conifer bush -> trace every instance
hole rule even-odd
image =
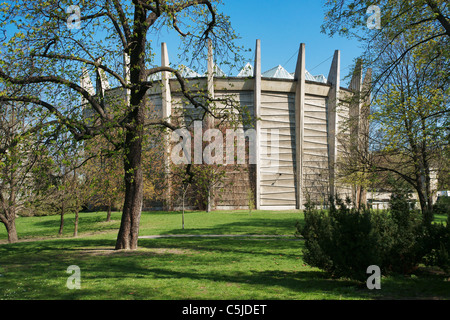
[[[297,226],[297,235],[305,238],[305,246],[303,252],[305,262],[310,265],[321,269],[335,277],[343,277],[362,281],[367,279],[366,269],[371,265],[379,266],[383,275],[394,273],[408,274],[414,271],[430,249],[426,244],[428,239],[421,214],[411,209],[410,203],[405,195],[399,194],[391,199],[390,212],[374,211],[365,208],[357,209],[351,206],[351,202],[347,199],[345,203],[340,199],[330,200],[330,208],[326,211],[317,209],[311,204],[307,204],[305,212],[305,224]]]

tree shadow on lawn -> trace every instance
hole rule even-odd
[[[298,294],[299,298],[303,295],[310,296],[318,296],[323,295],[322,299],[327,295],[337,296],[341,295],[350,298],[366,298],[367,296],[359,286],[354,281],[338,280],[333,280],[326,276],[323,272],[317,271],[289,271],[271,270],[260,271],[254,270],[248,270],[244,273],[227,273],[226,271],[218,273],[207,273],[169,270],[161,268],[151,268],[148,271],[154,274],[155,277],[165,279],[182,279],[187,278],[201,281],[231,283],[248,286],[248,291],[253,291],[255,286],[259,288],[265,287],[264,291],[270,296],[271,292],[274,296],[267,299],[277,299],[278,292],[276,288],[282,287],[292,292],[287,295],[294,297]]]
[[[277,257],[290,258],[297,259],[302,255],[301,250],[303,246],[303,241],[291,241],[288,239],[267,239],[239,238],[230,237],[223,238],[191,237],[189,238],[172,238],[142,239],[139,240],[139,247],[152,248],[162,248],[160,247],[175,249],[190,249],[198,252],[224,254],[239,255],[263,256],[268,258],[273,256]],[[292,253],[293,249],[296,252]]]
[[[96,288],[96,282],[107,278],[113,285],[111,299],[127,299],[131,286],[119,287],[114,286],[115,281],[121,279],[140,279],[148,281],[163,279],[180,280],[187,279],[198,281],[230,283],[240,285],[244,299],[260,294],[277,300],[280,286],[289,291],[283,297],[321,299],[325,298],[338,299],[396,299],[430,297],[449,299],[449,293],[438,279],[420,276],[415,279],[397,278],[382,279],[382,290],[368,290],[365,284],[352,281],[332,279],[326,273],[315,270],[285,270],[275,270],[276,266],[270,266],[265,270],[257,267],[229,268],[232,261],[247,263],[249,254],[258,256],[255,261],[265,257],[269,260],[281,253],[289,260],[297,256],[288,247],[295,242],[282,241],[263,241],[228,239],[207,239],[203,238],[187,239],[162,239],[140,240],[139,251],[114,251],[115,239],[62,239],[0,245],[0,264],[5,272],[14,272],[14,279],[25,279],[31,276],[34,280],[29,283],[36,290],[43,290],[39,280],[58,276],[61,280],[61,290],[51,289],[51,299],[73,299],[98,295],[102,297],[109,296],[105,287]],[[83,280],[91,284],[78,292],[65,290],[65,282],[68,276],[66,272],[67,267],[72,264],[79,265],[82,271]],[[171,293],[148,288],[150,296],[141,296],[142,299],[164,296]],[[298,250],[298,256],[301,256],[301,246],[293,250]],[[428,291],[421,293],[423,287],[429,287]],[[439,287],[437,293],[433,288],[436,283]],[[252,296],[252,290],[261,291]],[[220,263],[224,263],[224,269],[220,270]],[[216,266],[213,268],[203,268],[207,265]],[[183,299],[176,295],[173,299]],[[238,245],[241,241],[243,246]]]
[[[236,241],[228,241],[197,239],[192,242],[176,244],[176,240],[166,241],[143,241],[138,251],[113,251],[114,240],[68,239],[59,239],[3,245],[0,246],[0,263],[4,268],[4,272],[11,281],[22,279],[29,279],[27,286],[30,291],[46,290],[46,298],[66,299],[94,295],[96,291],[91,284],[91,293],[84,289],[78,293],[66,290],[65,283],[68,276],[66,272],[68,265],[79,265],[82,271],[82,279],[87,282],[108,279],[114,283],[115,279],[186,279],[213,282],[217,281],[254,286],[284,287],[290,290],[302,292],[332,292],[353,284],[342,282],[338,282],[327,279],[323,273],[314,271],[308,272],[292,272],[272,270],[245,270],[234,272],[226,268],[222,271],[212,271],[204,268],[205,265],[229,265],[234,259],[238,262],[240,255],[253,254],[261,254],[270,259],[270,254],[258,251],[267,247],[267,243],[253,243],[250,251],[242,249],[233,250],[232,245],[236,246]],[[60,279],[60,291],[50,287],[45,287],[41,282],[45,279]],[[200,255],[203,251],[216,251],[209,255]],[[125,291],[129,289],[117,288],[118,291]],[[237,253],[229,256],[228,252]],[[169,263],[176,261],[175,266]],[[178,270],[187,266],[186,270]],[[159,267],[164,264],[167,268]],[[215,254],[219,250],[221,254]]]
[[[329,278],[325,273],[318,271],[257,270],[253,269],[234,271],[227,268],[232,261],[241,262],[238,256],[231,257],[225,256],[217,257],[213,254],[200,256],[197,251],[185,249],[178,251],[172,250],[166,246],[157,246],[162,250],[157,252],[141,245],[141,250],[130,252],[125,251],[119,252],[112,250],[103,254],[104,247],[98,248],[99,256],[95,252],[95,248],[72,250],[75,254],[72,259],[68,259],[66,265],[62,259],[57,267],[62,270],[67,267],[67,263],[78,263],[81,269],[84,282],[104,280],[115,281],[121,279],[133,279],[137,281],[148,281],[150,287],[145,289],[145,292],[151,291],[157,297],[170,295],[170,289],[162,289],[154,292],[151,283],[162,280],[174,281],[180,285],[185,281],[196,281],[207,286],[216,286],[218,282],[225,286],[233,284],[241,287],[237,294],[242,295],[242,299],[247,299],[254,296],[266,297],[270,299],[279,299],[280,293],[279,287],[289,291],[288,295],[294,299],[300,299],[305,296],[322,299],[327,297],[360,298],[366,298],[366,294],[353,281],[334,280]],[[114,298],[127,299],[127,293],[131,291],[139,291],[130,283],[122,287],[113,287]],[[90,293],[85,290],[79,293],[79,297],[99,294],[98,289],[91,286]],[[171,298],[176,299],[184,299],[182,291]],[[235,298],[236,293],[231,293],[230,297],[224,292],[224,299]],[[63,291],[67,298],[71,298],[74,293]],[[215,265],[214,271],[208,270],[205,265]],[[220,268],[220,264],[224,264],[224,269]],[[152,297],[146,296],[141,299],[147,299]],[[95,259],[88,258],[94,255]],[[282,297],[287,297],[283,292]],[[186,289],[186,295],[190,289]],[[175,267],[171,264],[175,262]]]

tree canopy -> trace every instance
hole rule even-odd
[[[239,49],[234,44],[236,35],[227,17],[219,12],[220,0],[144,0],[122,1],[115,0],[83,1],[76,6],[69,0],[31,1],[14,0],[2,3],[0,9],[0,25],[4,28],[0,56],[0,101],[20,102],[32,105],[35,112],[48,123],[66,128],[77,141],[88,140],[101,134],[118,151],[123,152],[125,193],[122,220],[116,245],[117,249],[136,249],[143,192],[142,151],[145,132],[151,127],[165,127],[173,130],[177,127],[168,119],[156,119],[147,117],[145,95],[148,90],[159,84],[152,80],[151,74],[167,72],[175,75],[186,102],[212,117],[226,117],[231,114],[216,114],[214,106],[214,99],[206,94],[200,94],[189,90],[185,80],[176,67],[160,66],[154,60],[153,38],[161,28],[166,27],[181,35],[185,56],[190,58],[189,63],[200,63],[207,54],[208,41],[212,42],[216,55],[230,61],[239,58]],[[86,74],[93,75],[96,81],[93,89],[80,84],[80,79],[86,79]]]

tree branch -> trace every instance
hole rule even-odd
[[[107,12],[106,14],[112,23],[122,43],[123,48],[127,48],[128,47],[128,43],[127,39],[124,34],[120,28],[120,26],[114,16],[110,10],[108,3],[106,8]]]
[[[113,76],[120,82],[123,87],[127,89],[131,89],[131,86],[126,83],[122,76],[121,76],[114,71],[105,66],[98,62],[94,61],[95,62],[82,58],[73,56],[69,56],[57,54],[47,54],[43,53],[45,54],[33,54],[30,56],[45,57],[43,58],[55,59],[59,59],[75,61],[82,62],[86,64],[94,66],[105,71]]]
[[[434,14],[436,14],[436,19],[439,21],[442,26],[446,31],[445,33],[449,36],[450,36],[450,23],[447,19],[442,13],[435,1],[431,0],[427,0],[427,5],[430,7]]]
[[[188,8],[195,6],[201,5],[205,5],[210,13],[212,17],[210,22],[207,28],[203,33],[202,37],[206,40],[216,24],[216,13],[212,4],[210,0],[191,0],[183,3],[166,8],[165,12],[172,14],[173,18],[173,25],[175,29],[180,35],[185,36],[189,35],[189,33],[183,33],[177,25],[176,13],[178,13]]]
[[[406,55],[407,54],[416,47],[435,38],[440,37],[446,35],[446,33],[440,33],[427,38],[423,40],[416,43],[408,48],[398,57],[391,63],[389,67],[385,68],[385,69],[377,78],[377,79],[373,82],[378,83],[379,80],[383,78],[384,74],[388,73],[385,79],[390,76],[391,73],[392,75],[393,70],[402,60]],[[378,85],[378,88],[375,94],[381,89],[384,82],[380,84],[382,85]]]
[[[18,78],[14,78],[8,75],[0,69],[0,77],[14,84],[23,84],[46,83],[50,83],[61,84],[66,86],[80,93],[91,105],[96,112],[104,119],[110,119],[106,114],[101,106],[85,89],[78,85],[65,79],[61,78],[57,76],[40,76],[24,78],[22,79]]]
[[[162,126],[167,128],[173,131],[178,130],[176,129],[180,129],[167,121],[163,120],[154,120],[146,122],[144,126]]]
[[[56,124],[60,123],[56,120],[52,120],[54,121],[45,122],[35,126],[28,130],[18,135],[8,144],[1,147],[0,148],[0,154],[4,154],[8,151],[7,150],[16,146],[17,146],[20,141],[20,137],[23,137],[36,132],[40,130],[45,127],[55,124]]]
[[[195,108],[201,108],[203,109],[212,116],[215,117],[215,116],[208,107],[197,101],[194,96],[190,94],[186,87],[185,79],[181,75],[178,70],[172,68],[170,67],[162,66],[160,67],[156,67],[149,70],[148,71],[148,75],[149,75],[161,72],[168,72],[173,73],[176,77],[180,85],[181,90],[183,94]],[[143,87],[144,88],[153,86],[153,82],[151,81],[146,81],[141,83]]]
[[[122,26],[124,30],[124,33],[126,41],[129,45],[131,37],[132,36],[130,27],[129,27],[126,16],[120,3],[118,0],[112,0],[115,8],[118,13]]]
[[[44,125],[34,127],[25,133],[32,133],[40,129],[45,126],[57,123],[64,123],[75,137],[77,140],[81,140],[81,137],[87,133],[88,129],[84,125],[80,124],[77,126],[73,125],[73,123],[67,121],[68,119],[58,111],[56,107],[46,102],[34,97],[10,97],[0,96],[0,101],[12,101],[19,102],[32,103],[43,106],[45,108],[53,114],[59,119],[57,120],[48,122]],[[4,152],[4,150],[0,149],[0,153]],[[82,126],[83,130],[80,129],[80,126]]]

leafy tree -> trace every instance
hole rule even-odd
[[[0,24],[7,29],[0,60],[0,78],[5,88],[0,94],[2,101],[19,101],[35,105],[37,109],[51,113],[54,119],[66,127],[77,141],[87,140],[101,134],[113,145],[115,150],[123,152],[125,196],[121,223],[115,249],[137,249],[139,224],[143,200],[143,180],[142,153],[144,136],[149,127],[166,127],[172,130],[176,128],[168,119],[149,120],[146,116],[146,92],[156,84],[149,76],[162,72],[173,73],[178,81],[185,100],[203,113],[215,117],[230,117],[233,113],[218,115],[214,113],[214,100],[207,95],[191,93],[179,71],[171,67],[152,67],[153,50],[150,38],[165,25],[182,36],[188,54],[199,61],[206,56],[206,43],[209,38],[212,42],[217,56],[221,55],[234,59],[239,53],[233,42],[236,37],[227,17],[218,12],[220,1],[208,0],[170,1],[162,0],[146,1],[142,0],[124,1],[113,0],[93,1],[84,1],[79,4],[80,17],[67,14],[67,10],[73,3],[67,0],[35,1],[23,1],[18,0],[2,3],[0,11]],[[96,74],[96,91],[92,92],[79,85],[79,79],[87,73]],[[109,94],[102,84],[103,74],[111,80],[111,86],[118,88]],[[12,92],[6,89],[12,85],[22,86],[23,90]],[[29,94],[31,88],[40,94]]]
[[[428,53],[436,44],[431,39],[428,43],[409,52],[399,64],[393,69],[391,78],[388,83],[380,89],[380,93],[373,111],[372,119],[380,134],[376,141],[378,152],[373,156],[371,163],[379,170],[394,172],[411,185],[418,195],[421,209],[427,223],[431,223],[432,217],[434,191],[437,186],[432,184],[432,178],[437,172],[442,152],[447,146],[446,137],[449,133],[447,124],[449,119],[444,111],[448,108],[450,88],[447,79],[439,72],[443,56],[437,57],[432,61],[426,59]],[[409,44],[421,35],[414,33],[406,33],[395,42],[395,46],[386,53],[394,56],[403,51]],[[440,117],[432,116],[441,113]]]
[[[363,92],[363,99],[372,93],[373,97],[370,132],[368,136],[363,137],[368,143],[370,153],[363,153],[349,148],[349,164],[345,168],[355,176],[363,176],[366,183],[383,180],[389,171],[404,179],[418,194],[421,208],[427,223],[431,223],[433,194],[432,178],[438,169],[441,181],[445,181],[448,171],[445,165],[448,161],[445,150],[448,149],[449,103],[448,95],[450,91],[449,80],[449,70],[450,52],[448,44],[450,34],[448,13],[449,9],[445,1],[381,1],[377,3],[370,1],[327,1],[328,10],[327,19],[323,26],[323,31],[331,35],[338,33],[359,39],[365,47],[362,60],[373,69],[373,89]],[[380,29],[368,29],[366,9],[375,4],[380,7]]]
[[[5,225],[8,235],[8,241],[11,243],[18,241],[18,237],[15,225],[16,215],[21,214],[26,210],[27,198],[32,191],[31,187],[33,172],[37,164],[44,162],[46,153],[45,142],[48,138],[44,132],[44,128],[50,123],[36,121],[32,116],[32,112],[22,103],[0,103],[0,221]]]
[[[28,207],[30,211],[35,211],[39,214],[51,215],[56,214],[60,214],[60,225],[58,233],[61,236],[63,232],[66,213],[71,212],[75,213],[75,221],[74,236],[77,236],[78,230],[79,211],[84,207],[91,194],[90,177],[86,175],[84,165],[93,157],[83,154],[82,145],[76,143],[72,140],[67,138],[67,133],[61,133],[58,138],[52,141],[47,146],[45,158],[38,163],[33,169],[32,178],[29,182],[29,189],[31,193],[28,197]]]

